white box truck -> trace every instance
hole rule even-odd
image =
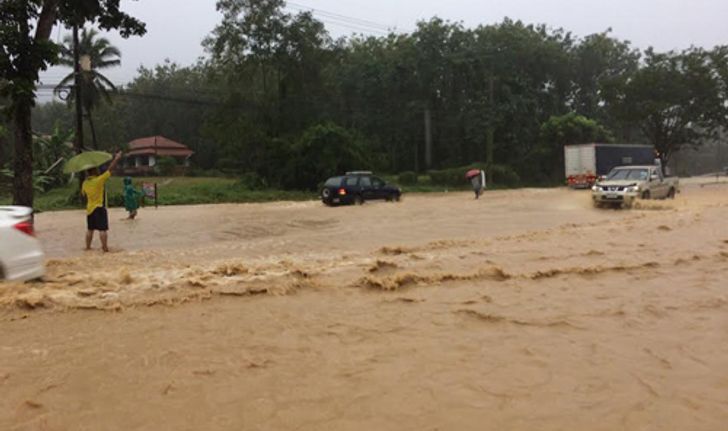
[[[641,145],[592,143],[580,145],[568,145],[564,147],[565,173],[567,184],[573,188],[591,188],[599,178],[607,174],[614,168],[618,166],[652,165],[656,157],[652,146]]]

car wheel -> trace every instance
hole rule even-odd
[[[651,198],[651,194],[649,190],[644,192],[643,193],[641,197],[641,198],[645,200],[649,200]]]
[[[667,196],[668,199],[674,199],[676,194],[676,192],[674,188],[670,188],[670,189]]]
[[[331,192],[329,189],[325,188],[322,191],[322,197],[325,199],[329,199],[331,194]]]
[[[361,196],[357,195],[354,199],[354,204],[358,206],[363,204],[364,202]]]
[[[396,202],[401,202],[401,194],[397,193],[399,194],[395,195],[394,200]]]

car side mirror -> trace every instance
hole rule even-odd
[[[651,181],[656,181],[660,179],[659,175],[656,174],[652,174],[650,178]]]

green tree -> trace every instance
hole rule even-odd
[[[71,129],[75,127],[75,121],[74,112],[68,108],[68,104],[54,100],[49,102],[36,105],[32,111],[32,128],[34,132],[42,134],[51,134],[57,125],[64,129]]]
[[[716,126],[728,130],[728,46],[719,46],[709,53],[712,67],[715,73],[713,76],[716,78],[718,93],[719,105],[714,117],[714,122]]]
[[[692,48],[682,52],[655,53],[651,48],[645,52],[645,63],[625,85],[620,111],[623,120],[638,127],[650,144],[654,146],[665,164],[676,151],[685,146],[697,147],[707,138],[711,137],[715,129],[715,119],[721,105],[719,86],[708,53],[702,49]]]
[[[595,121],[572,112],[561,116],[553,116],[541,125],[540,132],[540,143],[530,159],[534,169],[541,168],[542,172],[552,181],[561,181],[564,162],[564,146],[591,143],[605,143],[614,141],[611,132]]]
[[[90,64],[89,70],[81,70],[81,87],[82,107],[85,111],[92,137],[92,147],[98,150],[97,136],[92,113],[102,100],[111,103],[111,94],[117,90],[114,84],[99,71],[101,70],[119,66],[121,62],[121,53],[118,48],[112,46],[108,39],[98,36],[98,32],[94,29],[88,29],[84,28],[80,36],[78,50],[81,57],[87,57]],[[60,49],[61,53],[59,64],[73,68],[75,63],[74,56],[73,38],[69,35],[64,38],[64,42]],[[73,86],[75,78],[75,72],[71,72],[57,85],[56,92],[63,91],[70,86],[71,90],[68,99],[70,103],[75,100],[75,90]]]
[[[6,169],[8,165],[7,164],[10,159],[10,149],[8,143],[8,138],[10,134],[8,128],[6,124],[2,124],[2,119],[0,116],[0,169]],[[5,188],[0,184],[0,192],[5,193]],[[0,178],[0,183],[7,182],[5,178]],[[9,186],[6,190],[10,190]]]
[[[70,128],[63,128],[58,122],[54,127],[52,133],[48,135],[38,135],[34,137],[34,171],[41,172],[47,177],[46,186],[54,186],[63,184],[65,175],[62,172],[62,160],[66,160],[73,155],[72,144],[74,133]]]
[[[279,182],[288,188],[313,190],[317,188],[320,182],[335,174],[342,174],[347,171],[364,169],[368,166],[368,162],[361,137],[354,133],[332,123],[328,123],[314,126],[305,131],[300,138],[292,147],[288,163],[284,170],[280,171]]]
[[[140,35],[145,32],[145,25],[120,10],[120,0],[3,0],[0,4],[0,71],[0,97],[7,97],[10,103],[5,112],[12,119],[15,134],[14,157],[13,202],[18,205],[33,206],[33,161],[31,119],[35,96],[36,83],[40,72],[58,61],[58,48],[49,38],[53,26],[58,23],[65,25],[82,25],[88,21],[96,21],[103,30],[119,29],[121,36]]]
[[[331,88],[327,86],[328,66],[335,56],[330,38],[323,25],[309,13],[291,15],[283,11],[284,2],[279,0],[227,0],[216,3],[223,16],[222,22],[204,43],[211,56],[209,67],[213,87],[221,86],[221,106],[205,122],[203,136],[206,148],[199,156],[204,166],[212,153],[207,146],[216,146],[215,154],[223,163],[225,169],[240,172],[258,171],[260,163],[278,156],[281,144],[294,142],[307,127],[332,119],[335,115],[329,101]]]
[[[623,87],[639,68],[640,51],[632,49],[629,42],[621,41],[609,36],[610,30],[605,32],[589,35],[575,45],[571,53],[574,62],[572,99],[571,106],[574,111],[581,115],[601,121],[609,121],[612,107],[621,96]]]
[[[208,69],[203,65],[181,67],[174,63],[166,62],[153,68],[139,68],[137,77],[121,92],[116,95],[114,105],[104,105],[99,113],[99,121],[106,126],[100,133],[107,142],[126,142],[144,136],[163,135],[189,146],[196,151],[197,157],[208,157],[207,152],[210,146],[216,146],[216,142],[205,142],[202,138],[203,128],[205,121],[221,99],[224,90],[217,87],[208,75]]]
[[[577,38],[567,31],[505,19],[499,23],[471,28],[436,18],[419,23],[413,32],[375,37],[362,35],[332,40],[322,23],[309,13],[290,14],[281,0],[218,0],[222,20],[204,43],[208,57],[192,67],[182,67],[168,62],[139,70],[136,80],[123,91],[111,95],[115,103],[96,106],[94,118],[100,143],[122,143],[140,136],[162,134],[193,147],[196,166],[259,178],[264,184],[288,187],[312,187],[317,180],[305,173],[305,165],[320,163],[312,154],[332,148],[345,153],[349,149],[335,145],[334,139],[354,144],[353,154],[366,155],[365,166],[373,170],[422,171],[426,168],[425,118],[431,118],[432,168],[443,171],[482,160],[491,161],[488,171],[505,184],[560,181],[564,144],[609,140],[612,132],[620,142],[652,142],[664,151],[676,143],[698,142],[719,125],[728,123],[728,49],[644,55],[607,32]],[[37,121],[45,130],[52,126],[57,106],[39,107]],[[329,176],[342,166],[326,161],[314,176]]]

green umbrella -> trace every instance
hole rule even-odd
[[[111,160],[114,157],[108,153],[100,151],[87,151],[89,152],[84,152],[75,156],[66,162],[63,171],[68,174],[81,172],[98,167]]]

